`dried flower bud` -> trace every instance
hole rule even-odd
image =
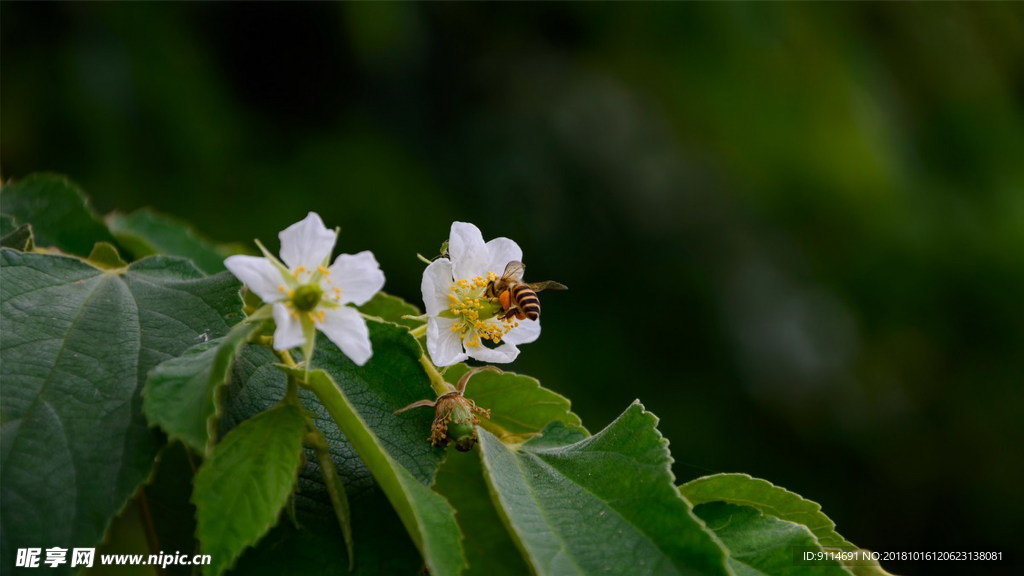
[[[446,394],[438,398],[435,403],[435,418],[433,422],[431,435],[429,439],[434,446],[447,446],[449,442],[454,442],[457,449],[464,452],[471,450],[477,441],[476,426],[479,422],[478,414],[482,414],[486,417],[490,418],[490,411],[476,406],[474,402],[457,391]]]

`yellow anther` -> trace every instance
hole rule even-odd
[[[279,285],[277,288],[279,292],[285,293],[287,292],[287,288],[283,285]]]
[[[325,276],[329,276],[331,271],[327,268],[321,265],[317,266],[317,270],[321,275]]]
[[[470,280],[464,279],[455,281],[450,287],[451,293],[448,294],[449,310],[456,320],[452,327],[452,332],[458,334],[466,347],[480,346],[482,341],[488,340],[499,345],[503,337],[514,327],[511,321],[494,318],[496,310],[493,305],[493,299],[484,297],[482,289],[486,287],[489,279],[497,276],[489,272],[487,281],[479,275]]]

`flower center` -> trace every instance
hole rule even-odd
[[[291,289],[284,285],[278,286],[278,290],[286,295],[285,303],[289,310],[290,315],[294,318],[304,316],[314,323],[323,323],[326,317],[325,308],[331,309],[340,306],[341,298],[341,289],[333,285],[330,278],[330,270],[322,266],[318,266],[314,274],[303,266],[299,266],[290,274],[296,282],[301,282],[304,277],[310,281]]]
[[[290,299],[291,303],[297,311],[304,312],[308,312],[314,310],[322,298],[323,292],[319,285],[315,284],[305,284],[295,289]]]
[[[497,317],[503,308],[496,298],[489,298],[485,294],[488,283],[498,277],[495,273],[491,272],[486,279],[480,276],[469,279],[462,279],[452,284],[448,295],[449,307],[445,316],[456,319],[452,329],[467,347],[480,346],[485,340],[495,344],[500,344],[503,337],[519,324],[514,318],[503,320]]]

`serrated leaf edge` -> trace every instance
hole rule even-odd
[[[280,509],[277,514],[263,526],[258,528],[257,535],[252,541],[238,550],[235,556],[226,564],[222,565],[220,571],[213,573],[210,568],[214,564],[204,565],[203,574],[209,576],[217,576],[232,569],[245,551],[259,543],[280,520]],[[294,492],[298,479],[298,474],[303,462],[303,449],[300,441],[300,448],[292,476],[292,482],[288,492]],[[200,519],[199,515],[200,505],[195,500],[195,482],[203,468],[200,468],[193,480],[193,491],[189,501],[196,507],[195,521],[196,519],[197,540],[200,532]],[[271,411],[289,407],[285,405],[279,404],[274,407],[242,423],[231,431],[234,431],[262,415],[269,414]],[[204,547],[205,543],[200,540],[201,552],[207,553]],[[211,461],[207,460],[204,465]],[[301,419],[301,408],[299,412]],[[303,426],[303,433],[306,431]],[[287,500],[282,508],[287,504]]]
[[[718,537],[693,511],[693,505],[675,487],[675,476],[671,468],[674,459],[668,447],[669,443],[657,427],[659,417],[646,409],[639,399],[635,399],[627,408],[601,431],[573,443],[562,446],[530,449],[520,445],[507,445],[492,434],[493,440],[512,452],[527,451],[537,454],[558,452],[577,445],[596,441],[605,431],[611,428],[635,408],[640,408],[639,416],[648,419],[658,442],[664,450],[665,458],[664,466],[669,478],[669,485],[673,488],[672,492],[685,504],[687,514],[718,548],[721,552],[721,563],[724,574],[728,576],[737,576],[728,563],[729,553],[728,549]],[[492,478],[492,472],[480,450],[481,466],[485,476],[487,488],[493,505],[502,521],[505,528],[535,575],[538,561],[522,541],[518,533],[512,526],[511,521],[502,505],[500,495],[496,492]],[[489,441],[484,436],[491,433],[485,431],[481,438],[481,444]],[[641,528],[637,527],[638,532],[645,533]],[[545,466],[551,466],[542,461]]]

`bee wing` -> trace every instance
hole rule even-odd
[[[552,281],[545,281],[541,282],[526,284],[535,292],[539,292],[545,290],[568,290],[568,287],[558,282]]]
[[[506,266],[505,270],[502,276],[502,279],[513,280],[518,282],[522,280],[525,270],[525,265],[519,261],[510,261]]]

